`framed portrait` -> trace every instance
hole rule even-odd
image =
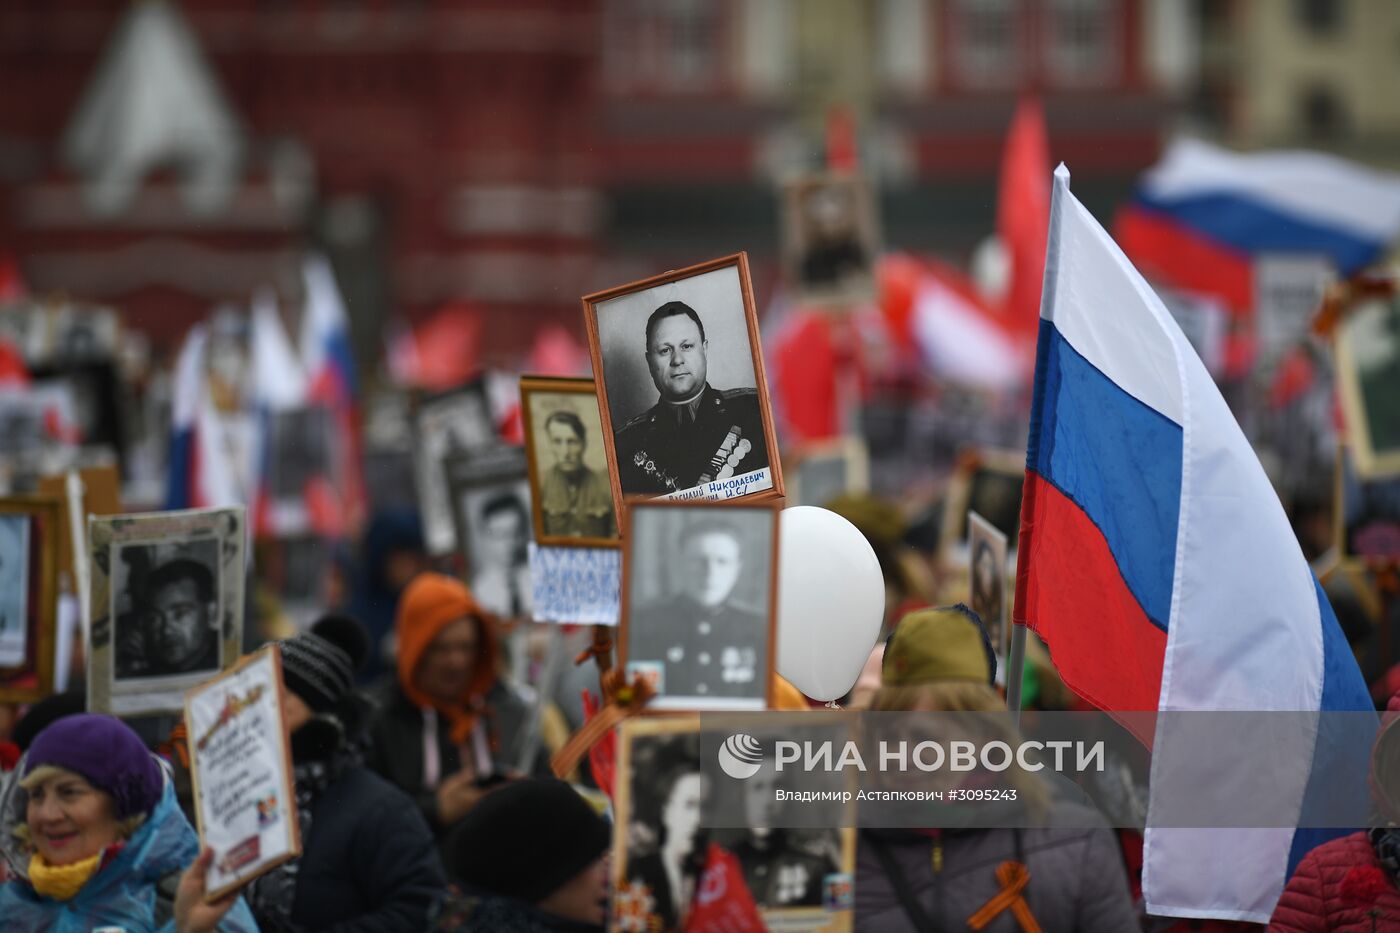
[[[869,491],[869,456],[865,441],[856,437],[845,437],[803,445],[797,448],[786,459],[789,467],[787,504],[822,507],[843,494],[862,493]]]
[[[764,923],[774,929],[798,929],[838,933],[852,928],[851,896],[855,854],[854,829],[854,816],[796,828],[774,798],[784,779],[769,759],[741,781],[728,775],[716,753],[733,733],[764,733],[753,718],[683,716],[628,719],[619,729],[612,873],[614,919],[631,921],[635,929],[679,931],[704,904],[705,875],[717,857],[732,859]],[[849,726],[821,713],[803,713],[802,736],[792,736],[793,715],[777,719],[787,726],[785,737],[820,742],[823,736],[849,736]]]
[[[526,376],[520,382],[525,447],[529,470],[534,539],[540,546],[563,547],[616,547],[619,542],[619,530],[603,440],[603,429],[593,380]]]
[[[1400,475],[1400,294],[1370,299],[1359,304],[1339,324],[1334,335],[1338,379],[1348,440],[1359,476],[1369,479]]]
[[[1025,473],[1025,453],[1018,450],[974,449],[961,451],[946,493],[940,551],[944,559],[960,564],[967,556],[963,549],[969,537],[968,512],[976,512],[995,528],[1006,535],[1009,549],[1015,549],[1019,531],[1021,498]]]
[[[269,525],[267,533],[278,536],[302,535],[313,531],[313,521],[307,505],[309,489],[319,485],[330,493],[330,498],[338,504],[336,492],[344,480],[336,474],[335,437],[332,411],[324,406],[305,406],[270,412],[268,416],[265,489],[267,494]]]
[[[475,454],[499,445],[484,379],[479,379],[462,387],[420,399],[413,415],[415,469],[425,545],[431,555],[449,554],[458,546],[445,482],[444,461],[449,457]]]
[[[1355,459],[1348,445],[1343,444],[1338,447],[1335,492],[1335,512],[1337,553],[1343,563],[1385,563],[1400,562],[1400,476],[1369,480],[1358,472]]]
[[[722,503],[643,500],[629,503],[624,540],[619,660],[630,679],[638,672],[650,680],[658,693],[649,710],[763,710],[773,701],[777,598],[778,514],[777,503]]]
[[[244,617],[245,551],[245,513],[241,507],[98,517],[89,518],[90,584],[92,621],[88,649],[88,708],[118,716],[182,711],[184,693],[238,662]]]
[[[808,304],[847,306],[875,299],[875,264],[878,254],[878,228],[874,200],[864,179],[856,175],[822,174],[793,179],[783,187],[783,255],[788,278],[795,286],[801,301]]]
[[[35,702],[54,691],[58,555],[62,523],[62,501],[55,497],[24,496],[0,498],[0,702],[14,703]]]
[[[969,535],[968,542],[969,564],[969,607],[981,618],[990,638],[993,648],[1001,659],[1009,657],[1010,637],[1006,621],[1007,559],[1008,537],[975,511],[967,516]],[[998,674],[1004,673],[998,664]]]
[[[620,512],[625,497],[727,500],[780,497],[784,492],[746,255],[741,253],[586,296],[582,299],[595,376],[600,378],[598,397],[615,501]]]
[[[529,570],[529,547],[531,540],[531,495],[524,450],[518,447],[502,447],[490,453],[476,456],[449,456],[443,464],[451,505],[451,514],[462,549],[468,585],[483,609],[503,619],[529,618],[532,613],[532,583]]]

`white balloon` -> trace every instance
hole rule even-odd
[[[878,561],[869,543],[854,525],[831,510],[801,505],[781,512],[780,539],[777,671],[810,698],[829,702],[846,694],[855,683],[878,638],[884,615],[885,587]]]

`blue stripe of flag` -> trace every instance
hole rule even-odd
[[[1181,427],[1125,392],[1075,350],[1049,322],[1042,319],[1036,376],[1036,394],[1027,465],[1081,507],[1103,534],[1128,587],[1152,623],[1165,631],[1170,617],[1182,477],[1183,437]]]

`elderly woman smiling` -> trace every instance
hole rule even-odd
[[[158,763],[124,722],[108,716],[85,714],[58,719],[37,736],[27,754],[20,786],[26,795],[23,824],[9,828],[31,851],[25,877],[0,887],[0,914],[7,930],[87,931],[97,927],[134,931],[159,929],[181,933],[257,930],[246,908],[236,894],[209,905],[204,902],[204,877],[212,852],[199,855],[197,837],[176,804],[174,793]]]

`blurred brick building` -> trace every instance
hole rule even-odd
[[[91,197],[92,169],[74,165],[72,130],[105,53],[110,59],[131,0],[16,0],[0,8],[0,243],[17,258],[31,286],[114,303],[167,346],[218,300],[243,300],[259,284],[286,278],[297,250],[311,243],[329,251],[350,302],[361,356],[374,358],[384,320],[395,314],[414,319],[450,301],[466,301],[484,310],[487,355],[518,354],[543,322],[559,321],[581,334],[577,297],[589,289],[744,248],[753,256],[760,290],[771,285],[777,233],[776,182],[789,173],[821,165],[824,117],[837,104],[854,115],[861,162],[880,188],[886,245],[965,258],[993,226],[1000,143],[1018,92],[1033,90],[1045,101],[1053,157],[1072,164],[1079,196],[1104,214],[1152,159],[1179,103],[1195,89],[1197,24],[1191,6],[1165,0],[179,0],[177,16],[217,90],[200,100],[218,102],[238,157],[205,173],[225,172],[226,196],[201,205],[182,193],[193,167],[178,160],[142,176],[136,192],[116,207]],[[118,137],[131,109],[117,108],[100,130]]]

